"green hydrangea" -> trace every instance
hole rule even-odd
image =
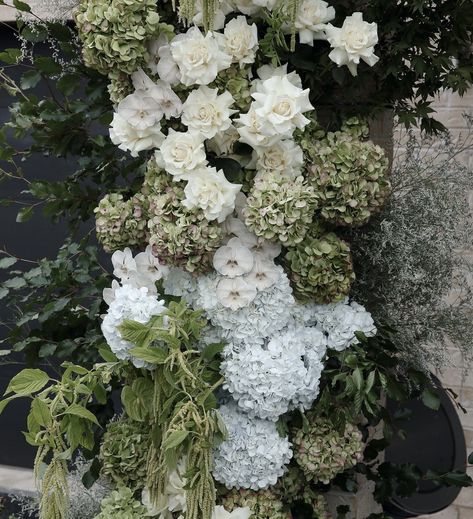
[[[213,253],[222,244],[223,232],[221,228],[215,221],[209,222],[205,217],[203,211],[197,208],[191,210],[184,207],[181,202],[185,197],[183,187],[175,183],[160,194],[149,197],[149,220],[148,224],[150,236],[149,242],[152,246],[156,256],[167,265],[182,267],[191,272],[208,270],[212,263]]]
[[[298,429],[292,437],[292,441],[294,448],[294,458],[304,473],[305,477],[312,481],[327,484],[338,474],[355,466],[362,458],[364,447],[360,430],[354,424],[346,424],[343,434],[337,431],[329,420],[319,417],[309,418],[310,424],[307,430]]]
[[[235,509],[241,507],[249,507],[252,513],[250,519],[292,519],[290,511],[273,491],[269,489],[257,491],[242,489],[233,489],[221,499],[221,503],[227,511],[231,512]]]
[[[306,236],[303,242],[287,250],[285,257],[285,262],[295,295],[302,301],[314,301],[320,304],[326,304],[340,301],[348,295],[351,285],[355,278],[349,246],[332,232],[313,235],[314,229],[310,235]]]
[[[101,513],[94,518],[96,519],[142,519],[146,516],[147,510],[139,501],[134,498],[134,494],[132,490],[126,487],[119,487],[116,491],[112,491],[109,497],[102,500],[101,507]]]
[[[118,104],[122,100],[128,95],[132,93],[134,90],[132,83],[130,79],[130,76],[118,70],[109,72],[109,76],[110,82],[108,86],[108,90],[110,99],[114,104]]]
[[[146,463],[149,441],[149,432],[144,429],[143,424],[135,422],[124,416],[108,424],[101,445],[99,457],[102,464],[102,474],[108,477],[119,486],[125,486],[133,490],[143,488],[146,480]]]
[[[354,138],[363,140],[369,137],[370,130],[369,125],[366,119],[361,118],[356,116],[348,119],[343,122],[341,129],[341,131],[352,136]]]
[[[135,246],[140,247],[147,242],[147,224],[143,209],[143,205],[145,201],[142,196],[138,195],[130,199],[125,201],[123,195],[116,193],[112,193],[106,195],[99,203],[98,207],[94,210],[96,221],[96,230],[97,238],[106,252],[113,252],[128,246],[131,247]]]
[[[249,78],[249,70],[244,68],[242,70],[237,63],[226,69],[218,75],[213,85],[221,91],[229,91],[232,95],[235,101],[235,107],[240,111],[247,112],[252,101],[251,92],[251,82]]]
[[[159,27],[159,15],[157,11],[156,0],[82,0],[78,7],[76,19],[79,35],[83,43],[83,55],[86,65],[106,74],[117,69],[130,75],[146,63],[149,57],[148,48],[148,42],[158,35]]]
[[[313,219],[314,212],[317,206],[317,201],[314,189],[300,176],[292,180],[274,175],[268,175],[256,180],[248,196],[247,205],[244,210],[245,222],[248,228],[258,236],[268,240],[277,240],[286,246],[293,246],[302,242]]]
[[[329,222],[340,225],[358,226],[366,223],[373,213],[379,212],[385,203],[390,191],[390,183],[388,179],[389,169],[389,162],[382,148],[369,141],[362,141],[345,132],[336,132],[327,134],[325,139],[315,142],[312,156],[312,162],[307,168],[307,177],[309,182],[315,189],[320,198],[320,208],[322,217]]]
[[[327,503],[324,495],[312,489],[302,469],[296,465],[289,465],[284,475],[278,480],[277,484],[273,489],[282,501],[292,506],[297,503],[303,503],[311,507],[313,511],[313,516],[317,519],[330,519],[331,516],[327,510]]]

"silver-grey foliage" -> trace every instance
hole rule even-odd
[[[473,356],[473,295],[472,291],[473,255],[473,231],[471,210],[468,201],[469,193],[473,188],[473,172],[459,161],[460,154],[473,148],[472,119],[467,117],[469,132],[455,141],[446,133],[434,138],[424,138],[409,132],[405,152],[395,158],[392,178],[393,193],[385,211],[364,228],[353,231],[351,238],[358,279],[355,288],[355,298],[365,303],[377,319],[391,324],[397,331],[396,340],[401,350],[403,358],[425,368],[442,367],[447,362],[446,348],[453,342],[467,358]]]

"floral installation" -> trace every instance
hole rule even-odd
[[[67,481],[67,462],[78,449],[94,459],[84,479],[88,485],[103,477],[111,485],[94,519],[153,517],[171,519],[297,519],[301,502],[314,518],[329,518],[325,496],[331,484],[341,485],[364,462],[369,443],[367,428],[378,424],[383,411],[382,394],[400,377],[391,364],[383,371],[376,362],[384,347],[389,351],[391,335],[351,294],[357,271],[349,242],[350,230],[365,225],[381,210],[392,192],[388,154],[370,140],[367,120],[351,113],[335,123],[324,122],[312,84],[295,60],[298,49],[308,49],[335,74],[368,74],[383,56],[378,46],[378,25],[361,12],[345,13],[325,0],[181,0],[180,4],[150,0],[80,0],[74,13],[83,65],[105,79],[112,113],[108,119],[108,134],[97,137],[99,145],[106,141],[135,174],[133,181],[103,193],[94,210],[97,240],[110,255],[114,280],[102,285],[99,350],[103,361],[86,366],[66,362],[58,380],[37,369],[25,369],[10,382],[2,408],[18,395],[33,397],[27,440],[38,447],[35,469],[41,492],[39,509],[40,519],[67,519],[70,506]],[[107,406],[116,391],[120,393],[121,413],[102,417],[93,406]],[[366,473],[375,473],[375,463],[362,466]]]

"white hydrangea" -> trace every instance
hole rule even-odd
[[[284,328],[290,322],[292,309],[295,302],[287,276],[281,266],[276,266],[280,278],[269,288],[258,292],[252,302],[247,306],[236,311],[226,308],[218,302],[217,293],[217,286],[220,279],[217,275],[201,276],[198,280],[198,293],[195,304],[196,308],[201,308],[205,310],[208,318],[214,326],[221,329],[222,337],[231,342],[241,342],[250,340],[255,343],[263,343],[265,338]]]
[[[334,27],[332,24],[328,24],[325,29],[327,39],[333,49],[328,57],[339,66],[346,65],[353,76],[357,76],[357,68],[361,59],[371,67],[378,63],[379,57],[374,54],[374,47],[378,42],[377,23],[369,23],[363,20],[363,16],[361,12],[357,12],[346,18],[341,28]]]
[[[355,302],[348,303],[342,302],[334,305],[330,305],[331,309],[327,312],[320,312],[318,320],[318,325],[327,335],[329,348],[341,351],[359,342],[354,332],[362,332],[368,337],[376,335],[377,330],[371,315],[363,306]]]
[[[281,333],[271,338],[265,346],[248,344],[235,350],[234,346],[230,345],[225,348],[225,359],[220,366],[225,379],[224,389],[228,389],[241,408],[250,415],[275,421],[283,414],[290,410],[298,407],[303,410],[309,407],[319,394],[319,381],[323,366],[321,359],[325,353],[326,339],[322,332],[314,328],[296,328]]]
[[[256,490],[263,489],[275,484],[278,478],[284,474],[285,467],[292,457],[291,445],[287,437],[281,438],[274,422],[250,417],[244,413],[234,404],[230,403],[222,406],[219,410],[228,431],[228,438],[219,445],[214,452],[214,465],[213,474],[215,479],[223,484],[228,488],[244,488]]]
[[[177,297],[181,297],[191,304],[194,302],[197,296],[197,287],[196,278],[184,269],[175,267],[176,268],[171,268],[163,280],[163,289],[165,294]]]
[[[142,129],[138,129],[128,122],[126,118],[119,113],[115,112],[110,128],[110,137],[113,144],[117,145],[121,150],[130,152],[132,157],[137,157],[141,151],[155,149],[161,145],[165,137],[161,131],[161,127],[159,123],[153,125]]]
[[[133,357],[128,351],[135,346],[122,338],[118,328],[127,319],[136,321],[142,323],[147,323],[151,317],[162,314],[166,309],[163,301],[158,300],[156,296],[150,295],[146,287],[138,288],[131,285],[126,285],[116,288],[114,295],[114,299],[110,304],[109,308],[103,320],[101,328],[106,341],[115,355],[122,360],[131,360],[134,365],[139,368],[146,367],[146,363]]]

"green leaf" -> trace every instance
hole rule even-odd
[[[26,285],[26,281],[21,277],[16,277],[7,280],[3,283],[4,287],[12,289],[17,289],[22,288]]]
[[[8,288],[4,287],[0,287],[0,300],[6,297],[7,296],[9,292]]]
[[[110,350],[110,347],[106,344],[104,344],[100,346],[98,350],[101,357],[107,362],[117,362],[118,360],[114,353]]]
[[[163,443],[163,450],[165,451],[176,448],[178,446],[188,437],[189,431],[185,430],[180,431],[175,431],[169,435]]]
[[[225,343],[221,342],[220,343],[216,343],[210,344],[205,347],[202,352],[202,358],[207,361],[210,361],[214,359],[218,354],[222,352],[225,347]]]
[[[22,89],[27,90],[33,88],[40,82],[41,78],[41,74],[36,70],[30,70],[23,74],[20,81],[20,86],[21,84]]]
[[[0,416],[8,404],[10,402],[15,399],[20,397],[22,395],[14,395],[0,401]]]
[[[62,69],[59,63],[56,62],[53,58],[44,56],[40,56],[35,59],[35,65],[43,74],[48,76],[51,75],[59,74]]]
[[[43,371],[38,369],[25,369],[12,378],[6,390],[5,394],[12,392],[16,394],[26,396],[41,391],[50,380],[49,376]]]
[[[52,417],[51,412],[46,402],[45,402],[39,398],[35,398],[32,403],[31,407],[31,411],[32,416],[37,423],[43,427],[48,427],[52,422]]]
[[[26,3],[20,0],[13,0],[13,5],[19,10],[25,12],[31,12],[31,7]]]
[[[21,57],[21,50],[17,48],[9,48],[7,49],[6,49],[2,52],[0,52],[0,60],[9,65],[13,65],[18,63]]]
[[[468,457],[468,464],[472,465],[473,463],[473,452],[471,452]]]
[[[17,261],[17,259],[13,257],[6,257],[1,259],[0,260],[0,269],[6,269],[10,267],[16,263]]]
[[[164,364],[169,356],[168,352],[162,348],[158,347],[159,348],[133,348],[129,351],[132,355],[139,359],[152,364],[158,364],[156,365]]]
[[[100,425],[95,415],[84,407],[78,404],[71,404],[64,412],[64,414],[77,416],[86,420],[90,421],[99,426]]]
[[[440,401],[438,393],[429,388],[425,388],[422,394],[422,401],[424,405],[431,409],[436,410],[440,409]]]

